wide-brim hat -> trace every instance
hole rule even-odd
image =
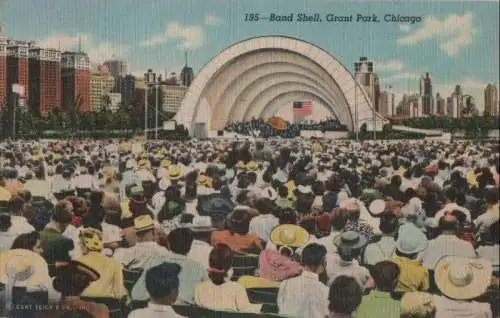
[[[333,241],[335,246],[339,248],[346,249],[359,249],[365,246],[368,242],[366,237],[354,231],[347,231],[345,232],[344,232],[340,235],[336,236]]]
[[[270,187],[265,187],[261,192],[261,196],[262,198],[266,198],[272,201],[274,201],[277,199],[278,195],[277,191],[274,188]]]
[[[212,225],[211,217],[207,216],[196,216],[195,218],[194,216],[192,223],[186,223],[182,224],[182,227],[187,228],[194,232],[210,232],[214,230],[215,229]]]
[[[312,193],[312,189],[311,186],[309,186],[299,185],[297,188],[298,191],[303,194],[308,194]]]
[[[241,169],[246,169],[247,167],[243,161],[239,161],[235,166],[236,168]]]
[[[492,265],[488,260],[480,258],[472,258],[453,256],[448,256],[442,258],[437,264],[434,273],[435,282],[437,286],[443,294],[451,298],[459,300],[464,300],[473,299],[485,293],[491,282],[492,272]]]
[[[374,215],[379,215],[383,213],[385,211],[386,207],[386,203],[385,201],[380,199],[375,199],[377,200],[372,201],[371,205],[370,203],[369,209],[370,213]]]
[[[148,160],[144,159],[143,159],[139,161],[138,164],[138,168],[140,169],[144,169],[148,168],[148,162],[149,164]]]
[[[136,232],[140,232],[149,230],[154,228],[155,226],[153,218],[148,214],[144,214],[139,216],[134,219],[134,228]]]
[[[398,239],[396,242],[396,249],[401,252],[408,255],[418,253],[424,250],[428,246],[428,241],[426,235],[416,226],[412,223],[404,223],[399,229]]]
[[[7,285],[10,277],[15,276],[16,278],[14,286],[19,287],[29,287],[46,286],[49,282],[49,274],[47,262],[39,255],[29,250],[23,249],[11,249],[0,254],[0,283]]]
[[[291,247],[300,247],[304,245],[309,241],[310,237],[309,233],[303,228],[297,225],[289,224],[283,224],[274,228],[271,233],[270,238],[271,242],[277,246],[281,246],[285,245]]]
[[[182,173],[180,167],[176,166],[172,166],[168,173],[168,178],[171,180],[178,180],[182,178]]]
[[[257,171],[258,169],[258,164],[256,162],[252,161],[251,161],[247,163],[246,167],[248,171]]]

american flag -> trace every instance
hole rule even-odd
[[[304,117],[308,116],[312,114],[312,101],[294,101],[292,105],[294,115]]]

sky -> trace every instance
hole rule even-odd
[[[419,86],[418,77],[428,71],[432,77],[434,93],[449,96],[455,84],[462,84],[464,92],[474,96],[479,109],[483,109],[485,85],[490,82],[499,83],[499,2],[494,0],[485,2],[460,1],[392,1],[282,0],[55,0],[0,0],[0,21],[3,25],[3,35],[8,38],[37,41],[40,46],[68,49],[77,49],[80,38],[83,50],[87,52],[94,63],[101,63],[112,56],[128,60],[131,73],[141,76],[148,67],[159,72],[179,72],[184,64],[184,52],[188,50],[189,62],[196,73],[217,54],[233,43],[257,36],[270,35],[287,35],[308,41],[324,49],[352,71],[354,62],[361,56],[366,56],[375,62],[375,71],[381,79],[382,89],[392,85],[397,101],[403,93],[417,92]],[[245,22],[245,14],[254,12],[266,17],[269,13],[286,14],[300,12],[342,15],[378,15],[381,20],[385,14],[422,17],[422,21],[414,24],[404,23],[300,23],[295,21],[289,23]]]

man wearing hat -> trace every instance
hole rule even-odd
[[[126,269],[142,269],[146,268],[154,257],[159,256],[166,256],[170,254],[167,249],[157,243],[157,232],[154,221],[149,213],[139,216],[134,219],[134,228],[137,239],[137,243],[134,246],[126,248],[120,248],[115,251],[113,257],[121,263]]]
[[[83,295],[89,297],[107,297],[121,300],[127,297],[128,293],[125,287],[123,277],[123,268],[117,260],[108,257],[103,254],[103,250],[104,246],[102,238],[102,233],[100,230],[88,227],[81,230],[79,234],[81,250],[83,255],[75,259],[98,272],[100,276],[98,280],[85,289]]]
[[[251,219],[249,227],[249,233],[252,233],[258,235],[260,239],[267,243],[271,232],[275,227],[279,225],[279,219],[274,215],[276,208],[274,202],[270,199],[260,198],[255,202],[255,206],[259,213],[259,215]]]
[[[406,223],[399,228],[398,240],[396,242],[396,251],[392,261],[400,266],[400,274],[395,291],[400,292],[425,291],[429,289],[429,278],[427,269],[422,266],[422,262],[416,258],[426,247],[428,242],[426,237],[420,229],[412,223]]]
[[[155,183],[156,179],[149,169],[150,169],[150,162],[146,159],[141,159],[138,164],[138,169],[136,173],[141,182],[148,181]]]
[[[450,256],[441,259],[437,264],[434,273],[434,279],[443,296],[434,296],[434,300],[436,307],[436,317],[470,317],[474,318],[485,317],[493,317],[490,304],[474,301],[472,301],[485,293],[491,282],[492,265],[486,260],[479,258],[473,258]],[[497,299],[492,301],[499,301]]]
[[[337,248],[337,254],[329,254],[327,257],[327,263],[326,272],[329,279],[328,284],[330,285],[339,276],[343,275],[355,278],[362,290],[372,287],[373,281],[367,268],[360,266],[357,260],[362,248],[367,245],[367,240],[365,236],[353,231],[346,231],[334,238],[334,243]]]

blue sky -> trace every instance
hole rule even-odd
[[[427,1],[367,2],[343,2],[331,0],[250,0],[5,0],[0,0],[0,21],[4,26],[4,37],[37,41],[44,46],[62,47],[66,49],[76,48],[79,36],[84,49],[95,62],[101,62],[114,55],[129,60],[131,73],[142,74],[147,67],[158,71],[179,72],[184,63],[184,50],[188,48],[190,63],[196,72],[216,54],[231,44],[253,36],[282,34],[303,39],[324,48],[352,70],[354,61],[361,56],[367,56],[376,62],[375,70],[381,78],[383,86],[390,85],[399,93],[418,89],[418,75],[430,71],[436,91],[448,96],[454,84],[461,83],[465,90],[475,96],[479,107],[482,107],[484,86],[489,82],[499,83],[499,2],[437,2]],[[266,15],[273,12],[278,14],[297,13],[333,13],[337,15],[376,14],[381,18],[386,14],[421,16],[424,20],[418,24],[376,23],[324,23],[310,24],[293,23],[244,22],[245,12]]]

